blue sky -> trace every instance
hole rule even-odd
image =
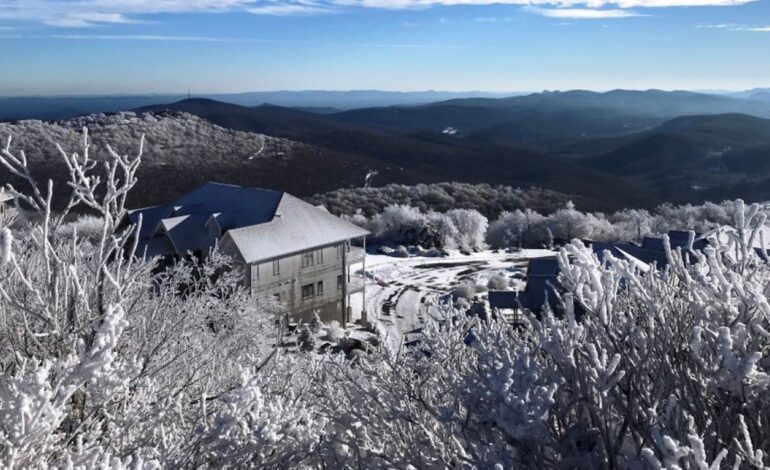
[[[104,94],[185,92],[206,93],[266,90],[333,89],[537,91],[547,89],[661,88],[666,89],[741,89],[770,86],[770,0],[549,0],[505,0],[501,2],[477,0],[0,0],[0,95]]]

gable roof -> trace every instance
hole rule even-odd
[[[129,211],[127,217],[128,223],[137,224],[141,217],[140,242],[137,253],[149,256],[183,254],[193,251],[209,249],[215,245],[218,235],[224,234],[223,240],[234,245],[237,253],[246,263],[285,256],[289,254],[368,235],[367,231],[286,193],[258,188],[248,188],[218,183],[208,183],[171,203]]]
[[[272,259],[304,251],[311,247],[317,247],[330,245],[354,238],[366,236],[370,232],[288,194],[284,194],[277,209],[275,217],[269,222],[230,230],[222,239],[229,238],[238,249],[243,260],[250,263]]]

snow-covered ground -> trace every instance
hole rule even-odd
[[[396,348],[415,339],[429,318],[441,319],[441,315],[435,305],[442,302],[456,284],[468,282],[485,286],[492,275],[499,274],[512,281],[515,288],[524,286],[521,279],[526,271],[528,259],[554,255],[550,250],[525,250],[515,253],[483,251],[466,255],[455,252],[446,257],[434,258],[416,256],[408,258],[401,258],[369,253],[366,260],[366,308],[370,321],[379,325],[386,333],[386,339],[391,346]]]

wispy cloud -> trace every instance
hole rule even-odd
[[[356,9],[378,9],[399,10],[466,5],[511,5],[524,7],[545,16],[561,18],[622,18],[641,15],[635,9],[678,7],[733,6],[748,3],[757,0],[22,0],[0,0],[0,22],[34,22],[61,27],[80,28],[99,25],[136,22],[146,15],[184,13],[211,13],[241,11],[261,15],[314,15]]]
[[[222,43],[254,43],[277,44],[316,44],[316,42],[307,40],[275,40],[255,38],[239,38],[196,36],[150,35],[115,35],[93,34],[51,34],[45,35],[28,36],[37,39],[49,39],[82,41],[140,41],[169,42],[199,42]],[[462,45],[433,44],[395,43],[376,43],[334,42],[330,46],[380,49],[385,48],[412,49],[466,49],[469,47]],[[11,36],[15,38],[19,36]]]
[[[279,41],[263,39],[215,37],[195,36],[154,35],[113,35],[91,34],[54,34],[43,36],[32,36],[36,38],[41,38],[65,40],[83,40],[92,41],[96,40],[111,41],[147,41],[170,42],[206,42],[229,43],[240,43],[244,42],[253,43],[284,43],[288,41]]]
[[[287,16],[296,15],[310,15],[328,13],[334,11],[326,5],[300,4],[276,4],[269,4],[246,9],[249,13],[261,15]]]
[[[725,23],[720,24],[700,24],[696,25],[696,28],[701,29],[732,29],[745,26],[745,25]]]
[[[696,25],[696,28],[701,29],[713,29],[730,31],[757,32],[770,32],[770,25],[756,25],[736,24],[732,24],[726,23],[724,24],[702,24]]]
[[[478,17],[474,19],[475,22],[482,23],[503,23],[512,21],[512,17],[506,16],[508,17]]]
[[[527,11],[551,18],[576,19],[601,19],[624,18],[643,16],[647,16],[632,10],[616,9],[599,9],[577,8],[552,8],[524,7]]]
[[[743,31],[754,32],[770,32],[770,25],[765,26],[749,27],[741,29],[739,29]]]

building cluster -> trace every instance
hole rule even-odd
[[[523,312],[527,311],[539,316],[546,304],[558,312],[559,308],[558,293],[560,288],[558,278],[560,268],[556,256],[532,259],[527,268],[527,280],[525,289],[519,292],[509,291],[489,291],[488,296],[490,307],[511,318],[515,318]],[[640,244],[626,243],[612,243],[584,241],[594,252],[602,262],[609,253],[617,259],[626,259],[640,266],[654,265],[659,269],[664,269],[668,263],[664,239],[660,237],[644,237]],[[684,231],[669,231],[667,235],[671,249],[691,249],[699,252],[708,246],[708,238],[701,234]],[[757,254],[762,257],[766,257],[765,251],[757,248]],[[580,308],[576,304],[576,315],[580,315]]]

